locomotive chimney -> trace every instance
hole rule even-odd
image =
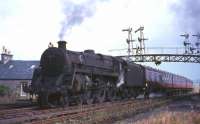
[[[66,50],[66,43],[68,42],[64,41],[58,41],[58,48],[61,48]]]

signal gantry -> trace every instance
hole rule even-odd
[[[200,33],[198,33],[191,36],[193,36],[197,38],[197,40],[194,45],[189,39],[190,35],[187,33],[179,35],[184,38],[183,45],[185,47],[146,47],[145,45],[145,41],[149,39],[145,38],[144,37],[144,28],[145,27],[141,26],[136,30],[133,32],[135,33],[139,32],[139,37],[137,38],[138,42],[137,43],[134,39],[133,41],[132,30],[132,28],[125,29],[121,30],[124,31],[128,32],[128,37],[126,40],[126,41],[128,45],[128,50],[126,49],[121,49],[109,50],[112,51],[116,51],[127,50],[128,54],[129,55],[119,55],[117,56],[125,59],[129,61],[138,62],[155,62],[156,65],[158,65],[162,63],[163,62],[175,62],[194,63],[200,63]],[[160,51],[162,52],[151,53],[153,49],[155,51],[161,50]],[[150,54],[148,51],[148,50],[151,50]],[[167,51],[165,54],[164,51]],[[134,45],[133,43],[134,41]]]

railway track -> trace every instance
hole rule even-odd
[[[0,120],[4,119],[5,117],[5,119],[10,117],[11,119],[10,115],[11,117],[14,113],[18,113],[24,111],[30,111],[35,108],[36,108],[36,103],[33,103],[27,100],[25,101],[26,100],[21,101],[23,100],[19,101],[15,102],[17,103],[9,104],[1,104],[0,107]]]
[[[35,107],[26,108],[14,109],[9,110],[0,112],[0,124],[24,123],[31,124],[43,124],[64,123],[96,123],[101,122],[107,120],[111,118],[115,118],[123,116],[128,114],[137,112],[149,109],[159,105],[162,105],[172,100],[170,99],[158,99],[140,100],[136,99],[138,100],[120,101],[114,102],[110,102],[99,104],[87,105],[75,106],[60,108],[48,109],[44,109],[42,110]]]
[[[31,102],[29,101],[31,100],[25,100],[27,101],[23,100],[25,101],[20,100],[22,101],[17,101],[16,103],[8,104],[0,104],[0,110],[13,109],[15,109],[25,107],[35,106],[37,104],[34,102],[35,103]]]

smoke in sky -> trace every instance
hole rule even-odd
[[[200,2],[199,0],[181,0],[177,3],[176,3],[171,6],[172,10],[173,12],[174,10],[176,17],[175,15],[178,24],[181,28],[183,30],[189,30],[193,32],[194,33],[200,32]]]
[[[71,0],[63,0],[63,13],[64,11],[65,18],[62,23],[62,26],[59,35],[60,40],[62,40],[66,32],[70,31],[73,26],[76,25],[81,24],[84,20],[86,18],[91,17],[95,13],[97,2],[106,1],[104,0],[87,0],[80,2],[75,2]]]

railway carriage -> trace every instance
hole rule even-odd
[[[167,72],[152,68],[151,67],[143,66],[143,67],[145,74],[145,80],[148,91],[147,91],[149,96],[149,93],[153,92],[164,93],[162,94],[168,95],[177,94],[186,93],[192,90],[192,86],[193,82],[187,78],[185,77],[174,74]]]

